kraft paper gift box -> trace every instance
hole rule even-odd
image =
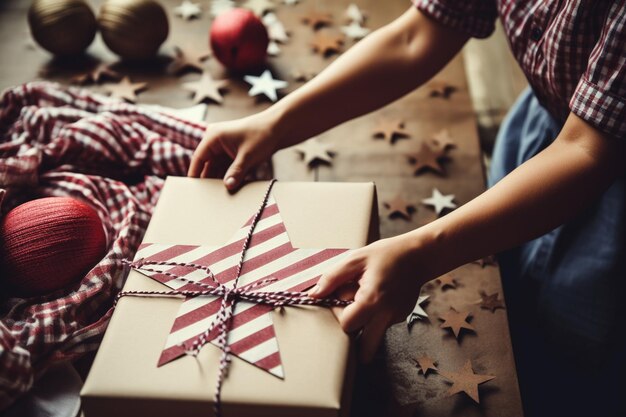
[[[207,343],[196,356],[184,355],[159,366],[172,325],[183,302],[182,298],[147,298],[124,296],[118,302],[81,394],[84,417],[172,417],[205,417],[214,415],[214,394],[221,352],[215,344]],[[283,379],[233,355],[222,389],[221,405],[223,417],[317,417],[346,416],[349,408],[353,372],[350,337],[344,333],[330,307],[294,306],[271,312],[282,367]],[[293,248],[358,248],[378,238],[378,219],[375,186],[371,183],[288,183],[276,182],[271,193],[277,205]],[[261,204],[269,182],[250,183],[234,195],[228,194],[220,180],[168,177],[143,241],[171,245],[201,245],[222,246],[249,220]],[[167,291],[172,289],[135,270],[131,270],[123,291]]]

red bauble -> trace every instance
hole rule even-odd
[[[216,58],[227,68],[239,72],[245,72],[257,70],[264,66],[269,40],[267,29],[259,18],[252,11],[245,9],[236,8],[220,14],[213,22],[210,31],[210,44]]]
[[[0,222],[0,268],[3,284],[13,296],[30,296],[39,295],[65,288],[83,277],[86,272],[97,264],[104,254],[106,247],[106,238],[101,221],[96,212],[88,205],[75,199],[63,197],[48,197],[27,202],[10,211]]]

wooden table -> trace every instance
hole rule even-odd
[[[353,416],[523,416],[509,332],[506,311],[501,309],[494,312],[478,308],[479,291],[503,294],[497,267],[469,264],[453,272],[459,287],[444,290],[435,282],[427,284],[422,292],[431,296],[426,308],[430,318],[415,323],[410,331],[405,322],[394,326],[388,332],[383,346],[372,365],[359,365],[353,403]],[[457,203],[464,204],[484,190],[484,173],[474,117],[467,89],[462,58],[458,55],[436,78],[456,86],[459,90],[448,99],[430,97],[427,85],[387,107],[328,131],[317,139],[331,145],[336,152],[332,165],[309,169],[293,149],[283,150],[274,157],[273,166],[275,177],[284,180],[338,181],[374,181],[378,188],[381,233],[383,237],[393,236],[418,227],[435,218],[434,212],[420,203],[436,187],[444,193],[455,194]],[[99,61],[113,63],[117,60],[104,46],[99,36],[89,49],[90,57],[68,62],[57,62],[29,41],[26,19],[27,1],[6,0],[0,4],[0,56],[4,57],[0,70],[0,89],[43,77],[68,84],[70,78]],[[193,104],[187,91],[180,88],[181,83],[197,79],[198,74],[188,73],[176,78],[165,71],[174,45],[194,45],[206,48],[209,23],[208,2],[202,1],[205,11],[201,18],[187,22],[172,15],[177,0],[164,1],[170,18],[171,33],[159,57],[150,63],[139,65],[116,63],[113,68],[137,81],[148,81],[149,89],[140,96],[139,103],[155,103],[172,107],[185,107]],[[291,34],[291,41],[282,47],[282,54],[269,60],[274,77],[290,81],[289,92],[301,85],[292,76],[294,70],[320,71],[335,58],[321,58],[310,50],[312,31],[300,22],[301,15],[314,6],[334,14],[336,24],[330,30],[337,31],[349,1],[302,0],[297,6],[280,5],[275,12]],[[433,357],[441,370],[457,370],[470,358],[476,373],[495,375],[495,379],[480,386],[481,403],[477,406],[463,393],[449,397],[445,394],[449,386],[441,376],[431,373],[426,377],[418,373],[414,360],[424,354]],[[451,161],[445,164],[447,175],[443,177],[430,173],[415,176],[404,154],[416,151],[421,142],[445,127],[458,146],[450,151]],[[235,118],[263,110],[269,103],[248,97],[246,83],[233,77],[222,105],[209,104],[208,122]],[[394,19],[409,7],[409,1],[390,1],[358,0],[359,6],[368,12],[367,27],[374,29]],[[475,333],[466,333],[459,342],[446,330],[439,328],[438,315],[452,307],[472,310]],[[372,128],[383,117],[398,117],[405,121],[411,137],[397,140],[394,145],[372,138]],[[413,203],[417,209],[410,220],[390,219],[383,203],[398,194]],[[205,65],[215,78],[229,77],[217,61],[211,58]]]

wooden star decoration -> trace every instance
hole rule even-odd
[[[416,359],[416,363],[418,368],[418,373],[421,373],[420,372],[425,376],[427,375],[429,371],[435,372],[439,370],[436,366],[436,361],[435,361],[431,358],[425,355],[422,356]]]
[[[364,23],[366,19],[366,15],[356,4],[352,3],[348,7],[345,12],[345,15],[349,23],[350,22],[354,22],[360,25]]]
[[[418,152],[407,155],[412,166],[413,166],[414,174],[417,175],[421,173],[425,170],[430,170],[440,175],[445,175],[445,171],[440,162],[447,157],[444,152],[440,150],[436,150],[430,147],[427,143],[423,142]]]
[[[460,312],[451,307],[449,311],[445,313],[440,314],[439,319],[444,322],[439,327],[443,329],[449,328],[453,333],[458,341],[461,330],[464,329],[472,331],[475,331],[474,327],[467,321],[471,316],[470,312],[464,311]]]
[[[447,396],[451,396],[464,391],[471,399],[477,403],[480,403],[479,396],[478,386],[495,378],[496,376],[475,374],[472,367],[471,361],[468,359],[462,368],[455,372],[451,372],[439,370],[438,373],[453,384],[452,385],[447,392]]]
[[[322,143],[315,139],[310,139],[294,147],[296,151],[302,154],[303,160],[310,168],[320,163],[331,165],[334,152],[331,148],[330,145]]]
[[[399,194],[391,200],[385,201],[384,205],[388,210],[388,218],[395,218],[400,217],[406,220],[411,220],[411,214],[415,211],[415,207],[399,195]]]
[[[266,12],[274,10],[276,6],[272,1],[268,0],[247,0],[242,7],[250,10],[259,17],[263,16]]]
[[[428,315],[422,306],[429,298],[429,294],[424,296],[419,296],[414,307],[414,308],[407,318],[407,324],[410,329],[414,322],[422,319],[428,317]]]
[[[324,12],[320,12],[315,10],[311,10],[305,15],[301,17],[301,21],[305,24],[309,26],[314,30],[318,30],[322,27],[332,25],[332,14]]]
[[[381,138],[387,141],[391,144],[394,144],[397,139],[401,138],[405,138],[409,137],[409,135],[405,128],[405,124],[403,120],[397,119],[384,119],[379,121],[373,132],[374,137]]]
[[[312,43],[313,50],[319,54],[325,57],[335,53],[341,52],[341,48],[344,43],[344,39],[343,35],[330,34],[323,32],[319,32],[315,37]]]
[[[497,293],[487,295],[485,291],[481,291],[480,294],[481,298],[480,305],[481,309],[490,310],[493,314],[498,308],[505,309],[505,306],[502,300],[499,299],[499,294]]]
[[[210,52],[204,48],[203,50],[187,47],[183,47],[175,46],[175,56],[169,67],[169,72],[173,74],[178,74],[186,70],[193,70],[203,72],[204,68],[203,62],[210,56]]]
[[[193,99],[195,103],[200,103],[206,100],[210,100],[220,104],[224,101],[221,93],[228,85],[228,80],[214,80],[208,71],[204,71],[198,81],[183,83],[183,88],[189,91],[193,92]]]
[[[265,70],[260,76],[246,75],[244,79],[251,87],[248,93],[251,97],[258,95],[264,95],[272,101],[276,101],[278,98],[277,90],[288,87],[288,83],[282,80],[274,79],[270,71],[271,70]]]
[[[194,18],[198,18],[202,11],[200,4],[192,2],[188,0],[184,0],[181,4],[174,9],[175,15],[180,17],[185,20],[190,20]]]
[[[493,255],[489,255],[487,256],[472,262],[478,264],[482,267],[480,268],[484,268],[487,266],[497,266],[497,260],[495,256]]]
[[[138,92],[147,89],[147,83],[143,82],[136,83],[132,83],[129,77],[125,76],[120,82],[116,83],[108,84],[104,86],[105,91],[109,93],[111,97],[122,99],[133,103],[136,101]]]
[[[456,280],[452,275],[448,274],[442,276],[437,279],[439,283],[442,290],[448,287],[455,289],[457,288],[457,285]]]
[[[97,84],[104,80],[117,81],[123,77],[117,72],[112,70],[108,64],[99,64],[94,68],[86,73],[80,74],[72,78],[71,82],[78,84],[82,84],[93,83]]]
[[[449,99],[451,95],[457,91],[457,87],[451,85],[444,81],[440,80],[434,80],[427,84],[430,90],[429,96],[438,98]]]
[[[455,196],[451,194],[447,195],[442,194],[437,188],[434,188],[431,197],[422,200],[422,204],[433,207],[433,208],[439,217],[444,210],[448,209],[452,210],[458,207],[454,202]]]
[[[450,133],[447,129],[443,129],[433,135],[430,141],[434,148],[440,151],[446,151],[451,148],[455,148],[457,146],[455,141],[450,137]]]

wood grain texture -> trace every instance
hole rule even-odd
[[[523,415],[507,321],[506,310],[489,311],[479,308],[480,291],[503,294],[498,268],[469,264],[453,272],[459,286],[443,290],[433,281],[422,290],[431,297],[425,307],[430,318],[415,323],[410,331],[404,322],[389,329],[384,344],[372,364],[358,366],[352,416],[454,416],[517,417]],[[469,96],[462,57],[458,56],[436,77],[459,88],[449,99],[431,98],[426,85],[387,107],[339,126],[319,136],[320,141],[331,144],[336,153],[331,166],[307,167],[294,149],[285,149],[273,157],[274,176],[282,180],[339,181],[374,181],[378,189],[381,235],[387,237],[403,233],[433,220],[435,212],[419,203],[437,187],[443,194],[455,194],[457,204],[464,204],[484,190],[485,180],[474,115]],[[174,107],[187,107],[193,104],[191,94],[182,88],[183,83],[199,80],[201,74],[190,72],[178,77],[165,73],[176,44],[207,48],[210,19],[207,1],[200,19],[185,21],[173,15],[178,0],[161,1],[166,7],[172,30],[158,57],[149,63],[140,65],[117,63],[115,56],[106,50],[99,36],[90,48],[88,58],[59,63],[29,41],[25,16],[29,2],[24,0],[5,0],[0,5],[0,56],[4,57],[0,70],[0,89],[36,79],[42,79],[41,70],[48,68],[44,78],[68,84],[70,79],[99,61],[114,64],[112,68],[138,82],[149,82],[149,89],[138,96],[138,103],[153,103]],[[282,54],[269,60],[274,77],[290,82],[286,93],[300,87],[292,75],[294,71],[319,72],[337,57],[322,58],[309,47],[315,33],[299,20],[312,6],[334,14],[334,30],[345,23],[343,17],[350,0],[303,0],[296,6],[279,5],[275,13],[290,33],[290,42],[281,46]],[[209,104],[207,122],[233,119],[260,111],[271,103],[265,100],[247,97],[247,83],[228,74],[212,57],[204,65],[215,79],[231,78],[223,105]],[[448,383],[434,371],[425,376],[418,372],[414,361],[423,354],[433,358],[441,371],[457,370],[470,358],[476,373],[495,375],[495,379],[480,386],[480,406],[463,394],[447,397]],[[428,172],[415,176],[405,154],[417,151],[422,141],[444,128],[448,129],[457,146],[449,151],[450,161],[443,164],[448,174],[444,177]],[[381,1],[361,0],[356,3],[368,13],[367,28],[374,29],[392,20],[411,6],[406,0]],[[471,310],[476,333],[466,333],[458,343],[449,332],[439,328],[438,314],[452,307]],[[402,118],[409,136],[391,144],[373,137],[373,131],[381,118]],[[398,194],[418,208],[409,221],[400,218],[389,219],[383,201],[394,198]],[[101,91],[101,87],[95,85],[92,90]],[[347,41],[344,50],[354,43]]]

